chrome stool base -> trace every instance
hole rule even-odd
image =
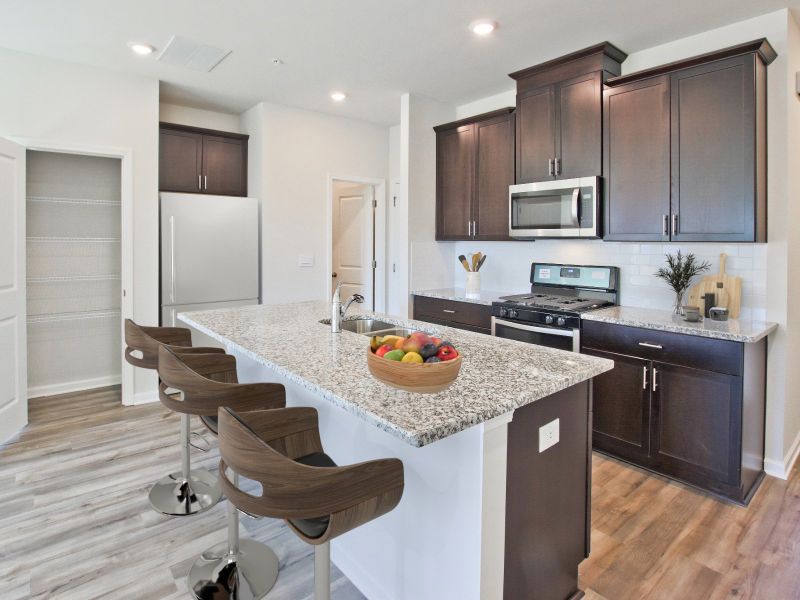
[[[190,470],[188,478],[184,478],[182,470],[166,476],[153,485],[149,493],[149,500],[152,507],[157,511],[165,515],[176,516],[186,516],[203,512],[218,503],[222,496],[222,492],[216,476],[204,469]]]
[[[238,552],[234,554],[229,553],[229,544],[226,542],[213,547],[202,554],[193,564],[188,577],[188,587],[197,600],[257,600],[265,596],[274,585],[278,575],[279,563],[277,556],[269,547],[250,539],[243,539],[238,542]]]

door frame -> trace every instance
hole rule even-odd
[[[325,293],[324,300],[329,301],[332,275],[333,247],[333,206],[334,182],[339,182],[370,185],[374,186],[374,198],[376,202],[373,234],[375,241],[375,254],[376,268],[374,272],[375,278],[374,295],[376,312],[385,312],[386,308],[386,179],[355,176],[336,175],[328,173],[327,178],[326,209],[326,257],[324,289]]]
[[[121,342],[120,353],[125,353],[124,321],[128,318],[133,319],[133,256],[133,154],[132,149],[109,146],[88,145],[22,137],[8,138],[24,146],[26,151],[38,151],[120,159],[121,165],[121,197],[121,238],[120,242],[121,278]],[[121,397],[123,405],[134,405],[134,367],[122,359],[121,366]]]

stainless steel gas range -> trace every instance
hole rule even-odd
[[[502,297],[492,304],[492,335],[565,350],[580,352],[580,335],[581,313],[616,304],[618,297],[619,271],[617,267],[533,263],[531,267],[531,293]]]

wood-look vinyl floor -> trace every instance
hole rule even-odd
[[[157,404],[122,408],[116,387],[31,400],[29,426],[15,439],[0,448],[0,599],[159,599],[190,598],[184,579],[194,559],[203,549],[226,540],[225,501],[202,515],[169,519],[154,512],[146,502],[150,483],[179,467],[179,417]],[[581,584],[588,600],[719,600],[727,598],[758,600],[800,600],[800,471],[796,468],[788,482],[767,478],[747,509],[723,503],[704,494],[596,454],[594,459],[592,555],[580,567]],[[313,582],[313,549],[299,541],[280,520],[242,518],[243,533],[272,546],[282,562],[277,584],[267,597],[271,600],[310,600]],[[364,598],[334,566],[332,578],[333,600],[360,600]],[[193,464],[216,470],[218,455],[214,441],[208,453],[192,451]],[[198,419],[194,429],[203,433]]]
[[[122,408],[117,387],[30,400],[28,427],[15,439],[0,447],[0,600],[35,599],[88,600],[98,598],[118,600],[190,599],[185,578],[193,561],[206,548],[226,540],[226,504],[224,500],[207,512],[189,517],[165,517],[153,511],[146,500],[150,485],[163,475],[180,469],[179,417],[159,404]],[[241,517],[242,533],[271,546],[280,559],[281,570],[275,588],[266,596],[271,600],[310,600],[313,594],[313,549],[301,541],[279,520]],[[212,442],[210,452],[192,451],[193,466],[217,471],[218,457],[216,442],[196,418],[192,427]],[[361,600],[364,596],[333,566],[331,575],[333,600]]]
[[[800,464],[794,468],[788,481],[767,477],[747,508],[725,503],[700,492],[595,453],[593,468],[592,548],[590,557],[580,566],[580,584],[588,600],[723,600],[800,600]]]

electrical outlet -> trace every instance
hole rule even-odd
[[[314,266],[314,255],[298,255],[298,267],[306,267],[306,268]]]
[[[559,419],[555,419],[539,428],[539,453],[543,452],[559,442]]]

